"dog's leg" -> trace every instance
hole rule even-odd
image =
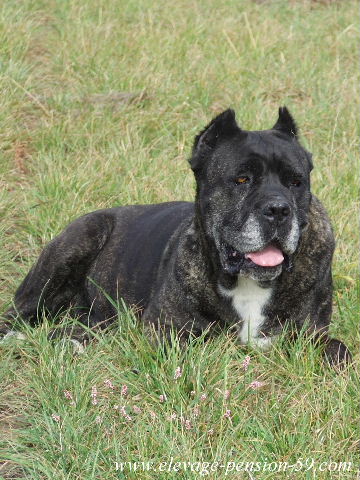
[[[350,352],[346,345],[342,342],[338,340],[333,338],[328,337],[321,341],[325,342],[324,356],[331,366],[336,368],[340,368],[344,367],[352,361],[352,357]]]
[[[41,322],[43,310],[54,316],[63,310],[71,307],[72,300],[76,299],[76,304],[90,311],[90,305],[85,292],[85,285],[86,275],[92,263],[102,249],[110,235],[113,227],[113,217],[103,212],[95,212],[75,220],[60,235],[55,238],[45,247],[36,263],[32,268],[16,292],[14,302],[14,306],[5,313],[5,319],[0,328],[2,334],[6,335],[13,331],[18,317],[33,326]],[[79,298],[84,304],[79,304]]]
[[[73,325],[65,327],[58,327],[51,330],[47,338],[52,341],[63,340],[71,342],[74,354],[80,354],[84,352],[84,349],[91,339],[91,335],[88,330],[87,330],[80,325]]]
[[[323,357],[332,367],[339,368],[343,368],[352,361],[351,353],[345,344],[339,340],[332,338],[328,335],[328,328],[331,320],[332,310],[332,289],[331,270],[329,267],[328,275],[323,280],[322,285],[319,281],[319,287],[314,292],[314,307],[309,332],[315,343],[323,345]]]

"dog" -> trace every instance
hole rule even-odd
[[[77,219],[48,244],[16,292],[13,306],[7,312],[2,330],[5,335],[11,335],[15,319],[20,318],[34,326],[40,322],[42,308],[53,316],[69,308],[82,322],[91,327],[110,325],[116,314],[114,303],[108,300],[122,298],[128,306],[136,306],[137,314],[147,326],[160,325],[165,335],[174,327],[184,339],[190,335],[199,335],[214,324],[222,328],[236,327],[240,343],[268,349],[287,325],[294,332],[303,328],[323,345],[325,357],[334,365],[346,363],[351,357],[345,344],[327,335],[332,309],[332,286],[331,265],[335,242],[330,222],[322,203],[310,192],[310,173],[313,167],[311,154],[300,145],[296,123],[286,107],[281,107],[275,124],[271,129],[260,131],[246,131],[238,126],[234,111],[229,109],[214,118],[195,139],[189,162],[196,179],[195,203],[178,201],[151,205],[123,206],[95,211]]]

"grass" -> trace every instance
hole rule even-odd
[[[5,311],[16,288],[44,245],[73,219],[95,209],[130,203],[145,203],[194,198],[194,182],[186,161],[194,135],[217,113],[230,106],[236,110],[239,124],[249,129],[267,128],[275,122],[278,105],[287,104],[300,126],[304,145],[314,153],[313,191],[321,198],[331,215],[337,240],[334,268],[335,291],[332,333],[347,343],[359,361],[358,247],[358,135],[357,1],[266,1],[148,2],[26,0],[22,2],[4,1],[0,7],[0,138],[2,155],[0,161],[0,303]],[[55,479],[176,478],[297,479],[355,478],[358,461],[358,404],[359,370],[354,366],[339,375],[319,363],[319,353],[302,338],[285,354],[284,342],[268,354],[241,349],[226,331],[213,341],[193,340],[187,349],[152,347],[130,313],[119,309],[119,324],[113,335],[102,336],[81,356],[73,358],[65,344],[53,345],[46,340],[47,323],[29,332],[26,343],[11,342],[0,350],[0,412],[1,454],[0,478]],[[181,467],[180,472],[124,471],[114,462],[167,462],[179,462],[220,462],[228,467],[201,473]],[[264,471],[236,471],[233,462],[260,462]],[[279,472],[271,472],[270,462],[287,462],[298,467]],[[129,92],[135,96],[118,102],[110,92]],[[114,405],[125,406],[132,420],[128,421]],[[241,366],[246,354],[252,357],[247,372]],[[265,385],[253,391],[249,386],[256,379]],[[98,404],[92,405],[91,391],[96,386]],[[350,470],[330,462],[351,462]],[[174,371],[181,366],[182,376],[174,381]],[[128,385],[128,396],[121,396],[122,385]],[[104,384],[105,379],[113,382],[114,390]],[[75,405],[63,393],[70,391]]]

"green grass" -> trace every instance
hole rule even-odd
[[[130,203],[145,203],[194,198],[194,181],[187,163],[193,137],[215,114],[230,106],[236,110],[239,124],[248,129],[268,128],[275,122],[278,105],[287,104],[301,128],[303,143],[314,155],[313,190],[325,204],[332,219],[337,240],[334,268],[335,291],[332,333],[349,345],[359,362],[358,241],[358,127],[359,111],[357,47],[358,4],[354,1],[205,1],[78,1],[8,0],[0,5],[0,144],[0,309],[5,311],[16,288],[44,245],[73,219],[95,209]],[[187,349],[152,347],[129,313],[120,311],[119,328],[90,345],[83,356],[73,358],[65,344],[53,345],[46,340],[47,324],[28,332],[28,341],[1,346],[0,391],[1,478],[55,479],[178,478],[201,478],[201,474],[182,469],[178,472],[116,471],[116,462],[177,462],[289,462],[305,461],[301,470],[237,472],[231,466],[203,476],[213,479],[355,479],[359,457],[358,406],[359,372],[355,366],[338,375],[319,362],[319,353],[301,337],[286,355],[284,341],[269,354],[243,350],[226,331],[213,341],[194,340]],[[93,95],[122,91],[139,95],[134,101],[120,104]],[[320,471],[325,462],[353,462],[349,471],[330,471],[334,464]],[[113,405],[125,406],[133,420],[127,421]],[[98,387],[98,405],[91,404],[91,387]],[[247,353],[252,357],[246,373],[240,365]],[[248,386],[254,379],[266,383],[255,391]],[[177,381],[173,377],[178,365],[184,372]],[[75,405],[63,395],[65,390],[72,392]],[[125,398],[120,395],[123,384],[130,390]],[[115,386],[113,391],[103,383],[109,378]],[[158,395],[166,395],[168,401],[161,403]],[[225,389],[232,391],[229,399],[224,398]],[[141,414],[132,411],[134,405],[141,408]],[[230,409],[231,420],[223,416]],[[51,414],[61,416],[57,423]]]

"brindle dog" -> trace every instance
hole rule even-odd
[[[338,364],[350,359],[350,355],[345,345],[327,335],[332,309],[332,288],[331,265],[334,248],[334,237],[328,216],[320,202],[310,191],[311,154],[299,144],[297,126],[286,107],[279,109],[279,117],[272,129],[261,131],[245,131],[237,126],[234,111],[227,110],[215,118],[195,139],[190,164],[195,176],[197,189],[195,203],[173,202],[151,205],[124,206],[96,211],[77,219],[47,245],[15,294],[14,307],[7,312],[2,331],[7,335],[12,335],[14,319],[20,318],[34,325],[41,321],[39,313],[44,307],[51,316],[69,308],[88,326],[108,326],[116,314],[115,308],[104,293],[115,299],[122,297],[128,305],[137,305],[143,322],[162,325],[164,330],[174,327],[184,335],[201,333],[212,324],[227,328],[236,324],[241,344],[251,343],[267,349],[286,325],[297,331],[308,321],[308,331],[319,341],[323,342],[325,354],[331,363]]]

